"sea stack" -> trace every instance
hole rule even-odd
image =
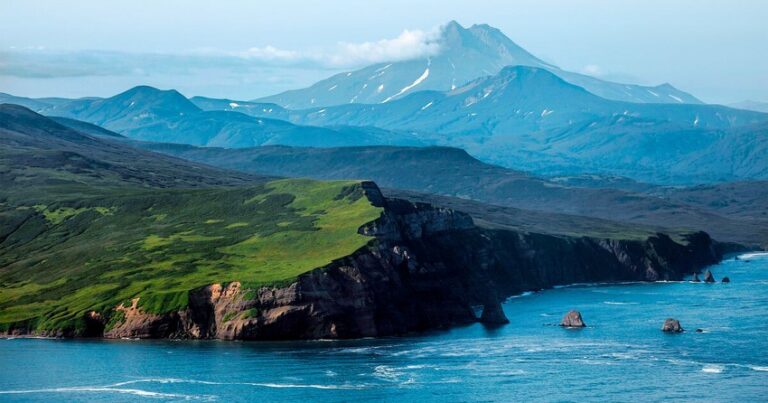
[[[559,326],[571,328],[579,328],[586,327],[586,324],[584,323],[580,312],[575,310],[571,310],[564,316]]]
[[[714,283],[715,281],[714,277],[711,272],[710,270],[706,270],[704,274],[704,282],[709,283]]]
[[[696,283],[701,282],[700,277],[699,279],[698,273],[694,273],[691,281]]]
[[[505,315],[501,305],[498,301],[494,303],[489,303],[484,305],[482,313],[480,318],[480,322],[490,325],[499,325],[508,324],[509,322],[508,318]]]
[[[664,323],[662,327],[662,331],[668,333],[680,333],[684,331],[684,330],[681,326],[679,321],[675,319],[671,318],[667,318]]]
[[[722,278],[721,282],[724,283],[730,283],[730,281],[729,277],[726,276]]]

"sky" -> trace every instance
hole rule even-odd
[[[0,0],[0,91],[23,96],[110,96],[139,84],[176,89],[188,96],[199,95],[237,99],[251,99],[309,85],[340,71],[352,70],[376,62],[407,59],[434,51],[428,41],[440,26],[453,19],[465,26],[484,22],[497,28],[534,55],[567,70],[581,72],[616,81],[654,85],[667,82],[710,103],[730,103],[745,100],[768,101],[768,1],[758,0],[526,0],[522,1],[388,0],[293,1],[289,0],[231,1],[124,0]]]

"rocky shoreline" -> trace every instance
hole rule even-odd
[[[182,311],[154,314],[141,311],[135,298],[128,306],[120,305],[108,316],[93,311],[84,318],[85,328],[78,330],[58,330],[34,335],[62,337],[217,339],[234,340],[330,339],[390,336],[482,321],[493,324],[504,324],[503,311],[499,317],[500,302],[511,295],[574,283],[679,280],[723,259],[718,244],[702,231],[688,235],[685,243],[680,243],[661,233],[642,240],[616,240],[560,236],[481,228],[475,225],[469,215],[448,209],[396,199],[385,199],[374,183],[368,181],[364,186],[365,194],[374,205],[385,208],[382,217],[360,229],[361,233],[373,237],[369,245],[346,257],[300,276],[292,284],[248,290],[239,283],[213,284],[190,292],[188,307]],[[7,335],[30,335],[26,328],[8,330]],[[478,318],[475,306],[483,306],[485,312]]]

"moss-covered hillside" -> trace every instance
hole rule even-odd
[[[161,314],[186,307],[188,291],[213,283],[239,281],[246,288],[289,281],[301,274],[352,253],[366,244],[371,239],[357,233],[360,226],[377,218],[380,213],[363,195],[360,185],[354,182],[323,182],[304,180],[281,180],[248,188],[134,191],[75,200],[32,205],[2,205],[5,214],[21,215],[23,223],[4,240],[0,260],[0,326],[30,322],[32,328],[42,330],[75,327],[88,311],[94,310],[108,315],[118,303],[137,297],[142,310]]]

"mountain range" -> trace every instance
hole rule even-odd
[[[371,126],[440,134],[436,136],[422,135],[440,144],[461,147],[484,160],[513,168],[554,175],[593,172],[622,175],[645,181],[680,182],[723,180],[765,176],[768,172],[765,159],[759,157],[766,149],[765,125],[768,119],[766,114],[711,105],[640,104],[606,100],[567,82],[545,69],[520,66],[506,67],[495,76],[480,79],[448,92],[423,91],[383,104],[354,104],[298,111],[292,114],[292,121],[303,124]]]
[[[654,102],[662,89],[622,85],[562,71],[525,51],[496,29],[482,24],[465,29],[453,21],[444,27],[438,40],[441,52],[426,59],[386,63],[335,76],[312,87],[334,96],[328,99],[299,90],[289,96],[310,102],[303,104],[281,101],[285,94],[254,101],[197,97],[188,98],[176,91],[139,86],[111,97],[67,100],[59,98],[31,99],[0,93],[0,102],[16,103],[48,116],[87,122],[135,140],[228,148],[284,145],[301,147],[398,146],[442,146],[462,148],[481,161],[546,176],[600,175],[625,177],[635,181],[660,184],[695,184],[741,180],[768,179],[768,114],[707,104],[679,93],[664,95],[681,99],[672,103]],[[367,89],[356,98],[339,103],[330,99],[350,88]],[[296,109],[307,105],[339,104]],[[621,86],[624,97],[613,93]],[[374,84],[383,91],[369,90]]]
[[[173,142],[197,145],[236,147],[250,147],[258,145],[275,144],[313,146],[338,146],[368,144],[423,144],[422,140],[408,133],[374,128],[337,126],[333,127],[315,127],[301,126],[279,119],[247,115],[239,111],[204,110],[175,90],[161,90],[146,86],[138,86],[109,98],[90,98],[71,100],[65,103],[47,104],[43,101],[15,98],[10,100],[29,107],[37,107],[36,111],[46,115],[80,120],[100,126],[134,139],[149,141]],[[196,98],[197,102],[207,106],[220,104],[215,101]],[[263,115],[271,115],[270,108],[264,107]]]
[[[520,66],[504,68],[498,75],[479,79],[452,91],[423,91],[383,104],[355,104],[295,111],[268,104],[196,97],[188,99],[176,91],[140,86],[109,98],[88,98],[50,104],[40,100],[14,97],[12,101],[35,107],[43,114],[88,122],[137,140],[231,148],[277,145],[329,147],[383,145],[414,146],[442,145],[463,148],[482,160],[511,168],[546,175],[569,175],[589,173],[625,176],[639,181],[671,184],[768,178],[768,163],[762,156],[768,146],[768,114],[711,105],[630,103],[606,100],[567,82],[545,69]]]
[[[440,49],[438,54],[418,59],[376,64],[354,71],[341,73],[303,89],[291,90],[279,94],[258,99],[257,102],[272,102],[290,109],[299,109],[357,103],[368,104],[388,102],[419,91],[429,90],[444,91],[452,90],[480,77],[494,75],[500,72],[504,67],[517,65],[544,68],[566,80],[604,98],[628,102],[657,103],[702,103],[698,99],[667,84],[651,87],[609,82],[586,75],[565,71],[536,57],[512,41],[499,30],[485,24],[464,28],[454,20],[441,28],[439,37],[434,40]]]

